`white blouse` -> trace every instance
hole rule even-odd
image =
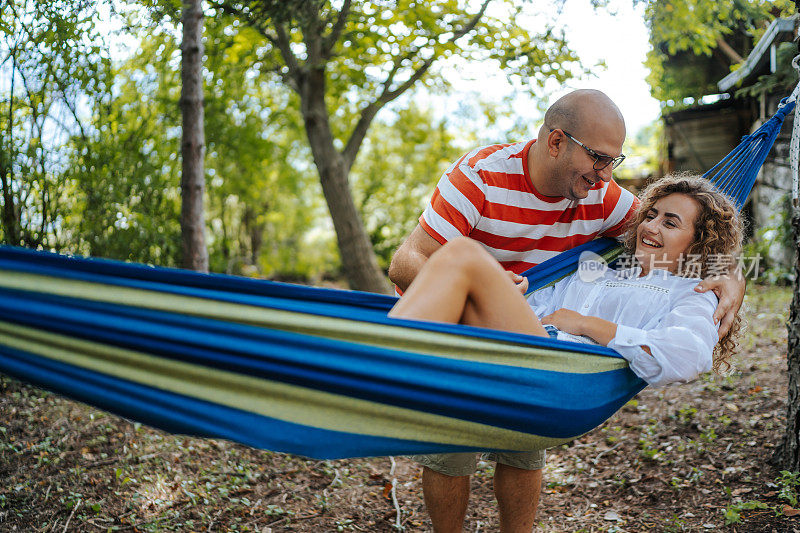
[[[713,317],[718,301],[713,292],[698,293],[693,290],[700,280],[676,276],[664,270],[653,270],[648,276],[640,277],[640,267],[616,271],[596,261],[597,268],[583,269],[549,287],[536,291],[528,296],[528,301],[537,316],[541,318],[561,308],[570,309],[586,316],[599,317],[617,324],[616,337],[607,345],[622,355],[636,374],[651,385],[659,386],[674,382],[689,382],[712,367],[713,350],[718,341],[718,326],[714,324]],[[559,331],[558,340],[579,340],[574,336]],[[643,350],[640,346],[648,346],[652,355]]]

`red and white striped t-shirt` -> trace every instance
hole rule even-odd
[[[528,151],[536,139],[526,143],[502,144],[475,149],[453,164],[442,176],[429,204],[420,218],[420,224],[431,236],[441,243],[462,235],[468,236],[482,244],[508,270],[520,273],[566,250],[601,236],[618,237],[623,233],[625,221],[632,216],[638,204],[636,197],[613,181],[606,183],[601,181],[580,201],[543,196],[534,189],[527,167]]]

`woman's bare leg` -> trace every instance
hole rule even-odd
[[[463,324],[542,336],[547,335],[542,325],[501,265],[473,240],[466,238],[458,238],[447,243],[427,260],[423,268],[400,300],[388,314],[393,317]]]

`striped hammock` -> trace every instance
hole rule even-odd
[[[350,291],[317,288],[94,259],[86,259],[0,246],[0,372],[131,419],[175,433],[229,439],[246,445],[322,459],[478,450],[529,450],[549,447],[572,440],[602,423],[646,385],[628,369],[627,362],[609,348],[465,326],[390,319],[385,315],[396,301],[393,297]],[[743,203],[793,101],[788,104],[714,169],[708,176]],[[589,250],[611,259],[619,252],[617,242],[602,238],[560,255],[527,272],[532,288],[545,286],[573,271],[581,253]]]

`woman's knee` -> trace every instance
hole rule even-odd
[[[447,242],[437,253],[440,257],[440,260],[450,262],[458,268],[469,268],[480,264],[484,264],[488,261],[493,261],[490,254],[476,241],[467,237],[458,237]]]

